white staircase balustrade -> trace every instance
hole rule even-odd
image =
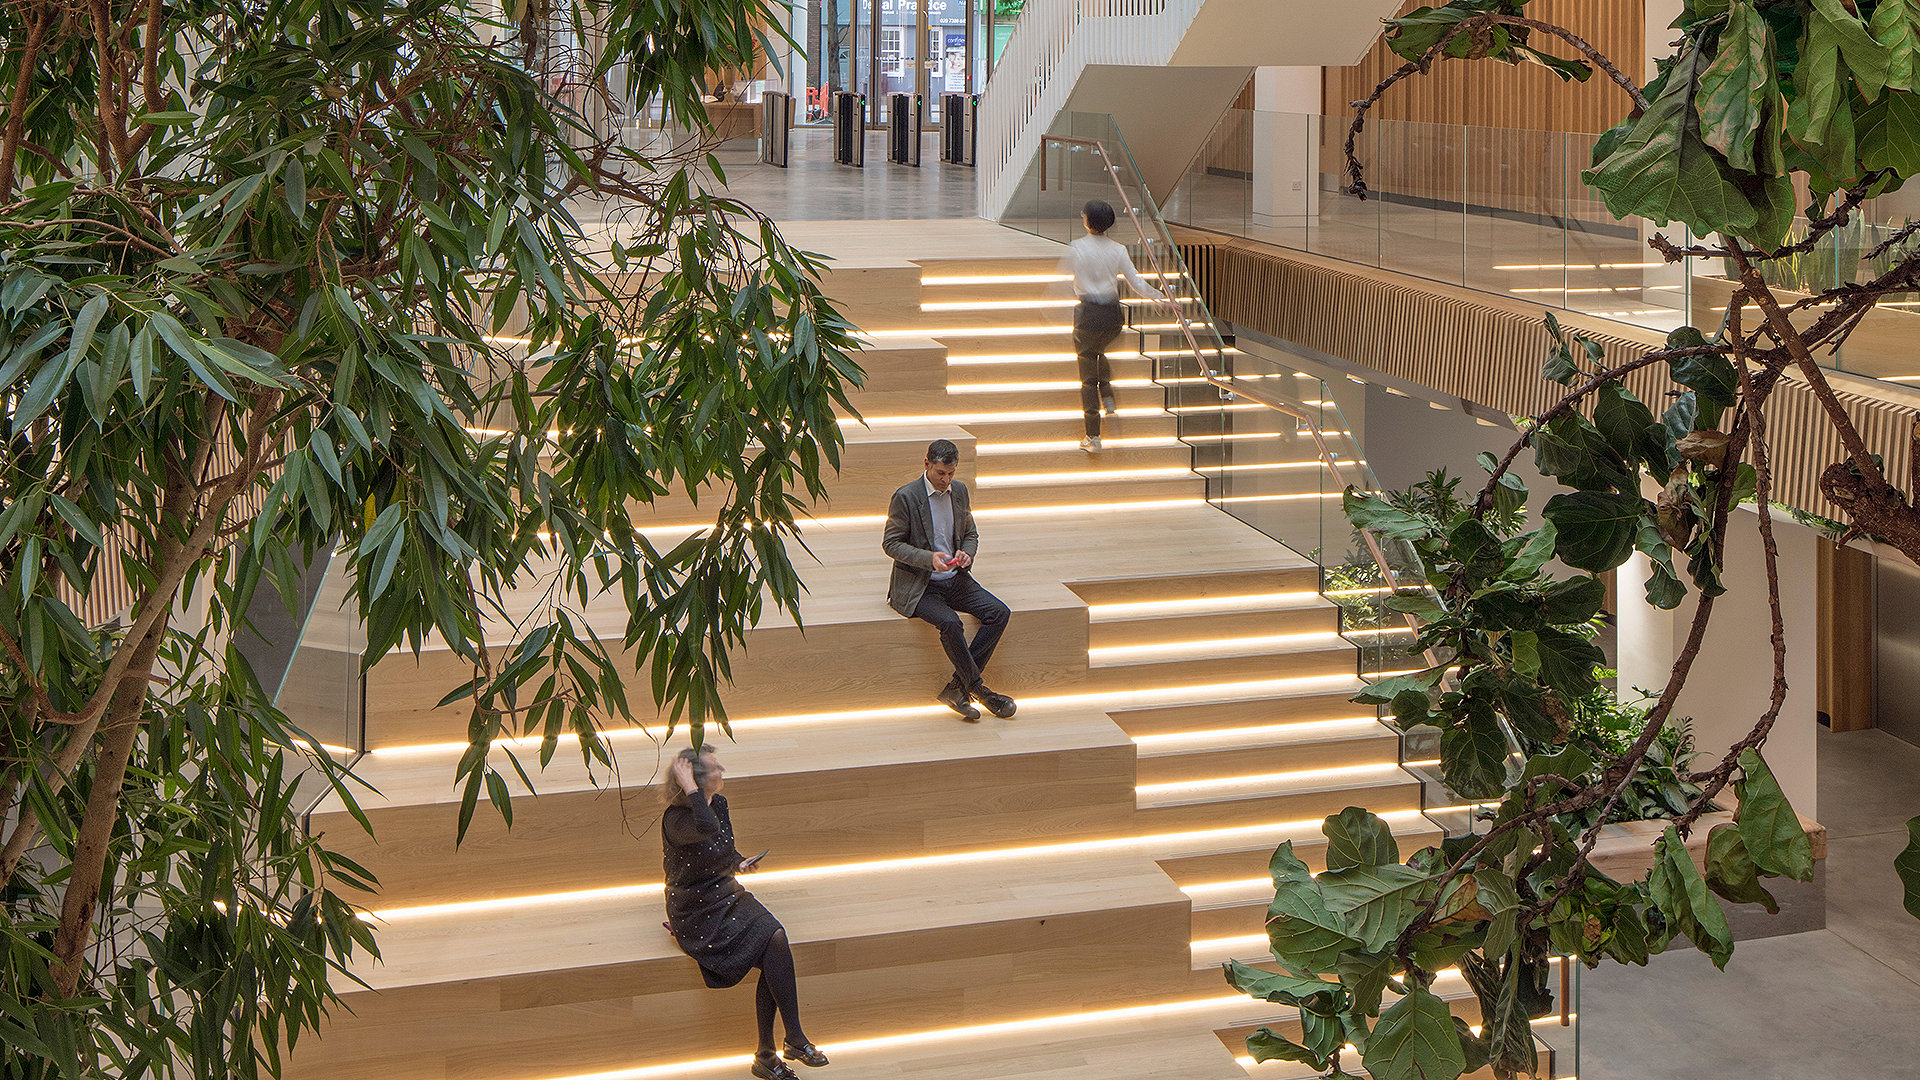
[[[1110,114],[1118,125],[1156,199],[1163,199],[1257,66],[1342,66],[1357,63],[1382,30],[1381,20],[1398,12],[1399,0],[1027,0],[1006,47],[991,74],[979,108],[978,182],[980,216],[997,221],[1008,214],[1050,127],[1064,111]]]

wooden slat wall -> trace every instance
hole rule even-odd
[[[1429,73],[1404,80],[1392,89],[1371,112],[1380,119],[1565,132],[1601,132],[1619,122],[1631,108],[1623,91],[1599,72],[1585,83],[1567,83],[1535,64],[1512,67],[1496,62],[1448,60],[1437,63]],[[1525,11],[1529,17],[1568,28],[1615,61],[1621,70],[1637,80],[1645,56],[1644,0],[1532,0]],[[1325,113],[1351,115],[1350,102],[1365,98],[1377,84],[1404,62],[1379,40],[1358,66],[1325,69]],[[1556,56],[1573,56],[1573,50],[1558,40],[1536,35],[1534,41]],[[1415,0],[1404,5],[1402,14],[1422,5]]]
[[[1495,296],[1443,288],[1374,271],[1349,271],[1334,264],[1241,240],[1183,245],[1183,253],[1200,284],[1203,298],[1217,318],[1514,415],[1534,415],[1556,402],[1562,390],[1540,376],[1547,340],[1537,309],[1504,304]],[[1817,489],[1820,471],[1845,455],[1821,408],[1803,382],[1788,379],[1774,393],[1767,412],[1777,501],[1835,519],[1843,516]],[[1907,477],[1912,454],[1909,434],[1920,413],[1911,407],[1843,391],[1839,396],[1870,447],[1885,456],[1889,476]],[[1610,365],[1643,355],[1654,343],[1584,329],[1580,331],[1603,347]],[[1658,368],[1646,368],[1627,378],[1632,392],[1655,407],[1674,386]]]
[[[1624,92],[1600,72],[1584,83],[1565,83],[1538,65],[1447,60],[1394,86],[1373,109],[1359,148],[1370,188],[1386,193],[1557,217],[1569,193],[1578,194],[1577,174],[1590,158],[1592,136],[1617,124],[1631,109]],[[1570,28],[1635,78],[1644,65],[1644,0],[1533,0],[1527,15]],[[1323,110],[1328,115],[1352,116],[1351,102],[1362,99],[1404,62],[1378,41],[1360,65],[1325,70]],[[1321,171],[1330,175],[1341,172],[1346,125],[1328,123],[1323,134]],[[1574,55],[1566,45],[1553,38],[1554,55]],[[1578,217],[1592,209],[1580,201],[1571,211]]]

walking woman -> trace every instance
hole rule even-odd
[[[1118,290],[1118,279],[1123,277],[1138,295],[1155,299],[1170,307],[1167,295],[1147,284],[1137,271],[1125,247],[1106,236],[1117,220],[1113,207],[1105,201],[1092,200],[1083,207],[1083,223],[1088,234],[1070,243],[1068,256],[1077,300],[1073,323],[1073,343],[1081,382],[1085,432],[1079,448],[1092,453],[1101,453],[1101,410],[1111,417],[1116,413],[1107,348],[1124,330],[1125,316]]]
[[[807,1040],[800,1024],[794,959],[786,932],[777,919],[737,881],[736,873],[753,868],[737,851],[726,798],[721,793],[725,771],[711,751],[686,749],[676,756],[669,770],[671,800],[662,817],[668,927],[684,952],[698,963],[707,987],[724,988],[738,984],[752,968],[760,968],[757,993],[758,1046],[751,1073],[761,1080],[797,1080],[797,1075],[781,1057],[815,1067],[828,1065],[828,1058]],[[784,1023],[785,1043],[777,1051],[773,1035],[776,1010]]]

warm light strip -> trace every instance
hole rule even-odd
[[[1057,858],[1068,855],[1143,848],[1151,849],[1238,838],[1277,837],[1320,828],[1323,818],[1281,822],[992,849],[756,872],[753,879],[768,882],[808,880],[880,870],[903,871],[918,868],[961,865],[1017,858]],[[404,919],[510,911],[576,903],[642,897],[662,892],[660,882],[632,885],[385,909],[362,913],[362,919],[392,922]],[[1406,819],[1417,822],[1422,811],[1400,810],[1379,815],[1383,820]]]
[[[1551,287],[1516,288],[1509,289],[1509,293],[1524,294],[1547,293],[1586,294],[1617,293],[1646,290],[1648,286],[1627,286],[1625,287],[1583,287],[1573,288]]]
[[[1019,704],[1029,712],[1041,707],[1095,706],[1107,709],[1175,703],[1202,703],[1248,697],[1284,696],[1357,690],[1360,684],[1358,677],[1317,675],[1208,684],[1074,694],[1022,696]],[[944,714],[949,711],[942,704],[921,705],[731,719],[730,725],[735,731],[775,729],[824,723],[900,719]],[[409,756],[430,753],[463,753],[469,744],[463,742],[442,742],[378,748],[368,752],[375,757]],[[645,738],[653,742],[652,732],[637,727],[602,732],[602,739],[609,741]],[[495,740],[495,747],[518,749],[536,748],[542,740],[541,735]],[[1379,678],[1412,672],[1379,672]],[[562,743],[574,737],[562,734]]]
[[[1202,780],[1136,785],[1135,789],[1137,796],[1148,797],[1185,792],[1211,791],[1241,787],[1253,788],[1279,784],[1305,783],[1314,781],[1353,778],[1399,770],[1398,762],[1388,761],[1364,764],[1243,776],[1216,777]]]
[[[1200,1012],[1240,1004],[1258,1004],[1243,995],[1236,994],[1200,999],[1187,999],[1123,1008],[1072,1013],[822,1044],[821,1049],[835,1055],[898,1048],[918,1049],[932,1043],[1131,1021],[1155,1019],[1191,1012]],[[561,1077],[552,1080],[648,1080],[682,1076],[692,1072],[745,1068],[753,1062],[750,1055],[732,1056]]]
[[[921,312],[935,312],[1009,310],[1027,310],[1075,307],[1080,302],[1074,298],[1035,298],[1029,299],[933,301],[923,302],[920,306]],[[1138,306],[1160,302],[1154,299],[1128,297],[1121,300],[1122,305]],[[1174,297],[1177,302],[1192,302],[1197,298],[1190,296]]]
[[[1261,593],[1088,605],[1089,618],[1093,621],[1164,615],[1197,614],[1313,603],[1320,598],[1320,593],[1309,590]],[[1285,572],[1286,568],[1277,568],[1276,572]]]
[[[1198,749],[1211,742],[1232,742],[1284,735],[1329,735],[1351,728],[1358,732],[1381,727],[1380,722],[1374,715],[1327,720],[1311,721],[1135,736],[1131,739],[1141,751],[1155,750],[1165,745]]]
[[[1077,380],[1051,381],[959,383],[947,386],[948,393],[953,395],[983,393],[1039,392],[1078,389],[1081,383]],[[1147,388],[1156,385],[1153,380],[1146,378],[1122,378],[1111,380],[1110,386],[1116,389],[1128,389]]]
[[[932,338],[952,336],[959,337],[991,337],[1054,334],[1072,334],[1072,324],[1044,324],[1036,325],[985,327],[943,327],[870,329],[858,331],[861,338]],[[1178,329],[1179,323],[1135,324],[1127,329],[1139,331],[1162,331]]]
[[[1492,266],[1493,270],[1550,270],[1557,269],[1580,270],[1607,269],[1655,268],[1669,264],[1659,262],[1634,262],[1630,263],[1574,264],[1510,264]]]
[[[1070,363],[1076,360],[1075,354],[1068,352],[1050,352],[1046,353],[980,354],[949,354],[947,364],[952,367],[1007,364]],[[1109,360],[1124,360],[1147,359],[1147,353],[1123,352],[1109,353]]]
[[[1272,635],[1249,635],[1227,638],[1171,641],[1119,646],[1101,646],[1088,648],[1089,659],[1103,661],[1138,657],[1151,658],[1166,654],[1206,653],[1232,647],[1259,648],[1305,649],[1315,646],[1337,646],[1342,639],[1334,630]]]
[[[1231,504],[1312,500],[1342,499],[1342,492],[1285,494],[1250,496],[1224,496],[1211,501],[1222,504]],[[1202,469],[1202,473],[1211,473],[1213,469]]]
[[[1083,418],[1082,409],[1012,410],[985,412],[887,416],[871,416],[860,419],[841,418],[838,422],[843,427],[863,427],[875,428],[901,426],[924,427],[931,425],[953,425],[1050,421]],[[1123,407],[1115,414],[1120,418],[1154,417],[1166,415],[1166,409],[1155,407]]]
[[[1039,284],[1072,281],[1072,274],[1063,274],[1033,273],[1029,274],[925,276],[921,278],[921,286],[991,285],[996,284]]]
[[[977,475],[976,484],[979,488],[1028,485],[1065,485],[1098,483],[1127,480],[1149,480],[1195,478],[1203,472],[1207,474],[1313,469],[1322,468],[1322,462],[1313,460],[1204,466],[1198,472],[1189,465],[1100,470],[1087,470],[1033,473],[998,473]]]
[[[1077,440],[1060,440],[983,444],[976,442],[975,452],[977,457],[1064,452],[1078,450]],[[1155,436],[1129,438],[1111,437],[1103,439],[1103,446],[1107,449],[1178,449],[1186,446],[1175,436]]]

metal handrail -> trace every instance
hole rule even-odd
[[[1331,452],[1319,423],[1306,403],[1266,389],[1238,384],[1227,374],[1216,370],[1207,361],[1183,305],[1167,297],[1184,338],[1205,380],[1228,396],[1238,395],[1297,419],[1309,432],[1321,459],[1343,489],[1360,486],[1349,484],[1338,457]],[[1042,138],[1040,158],[1040,189],[1047,190],[1046,146],[1050,142],[1088,147],[1100,156],[1120,200],[1141,239],[1155,275],[1164,286],[1173,279],[1163,267],[1154,242],[1141,222],[1140,213],[1120,180],[1118,168],[1103,143],[1095,139],[1048,134]],[[1397,591],[1393,571],[1372,530],[1356,528],[1381,574],[1389,593]],[[1409,628],[1417,634],[1420,627],[1414,615],[1402,613]],[[1430,649],[1425,653],[1435,667],[1439,661]],[[1195,282],[1195,302],[1200,302]]]

